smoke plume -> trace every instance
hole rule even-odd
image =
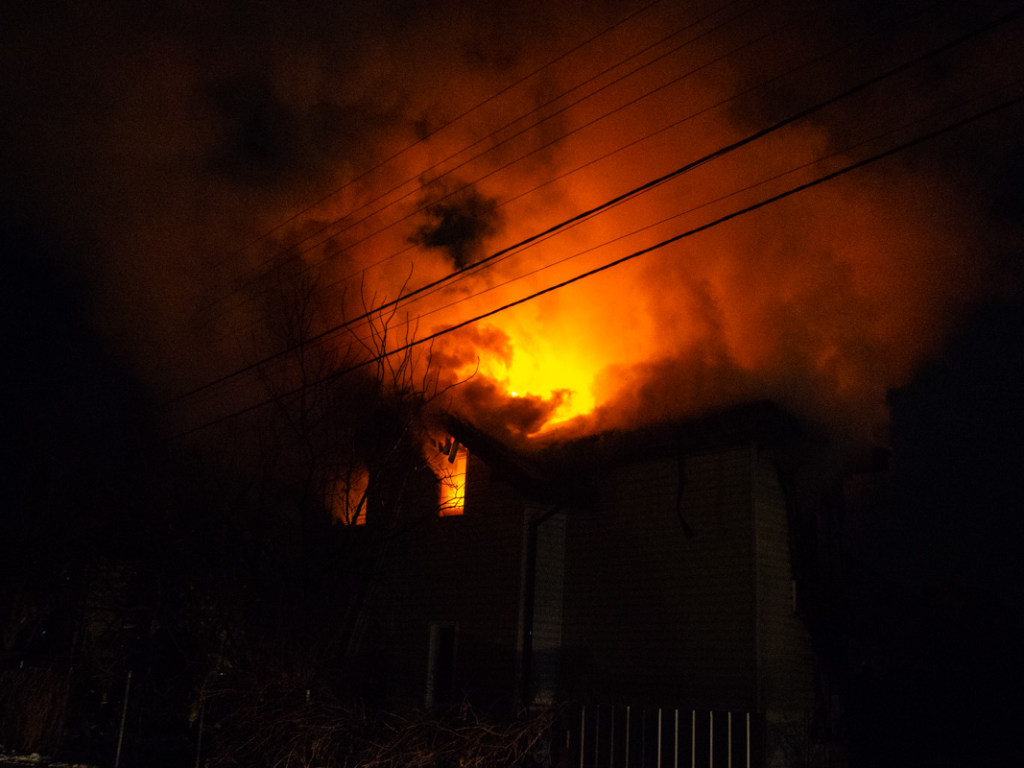
[[[248,6],[184,1],[147,10],[130,3],[69,3],[59,15],[33,4],[11,12],[2,34],[5,215],[64,244],[96,279],[91,315],[109,342],[163,399],[276,354],[281,340],[268,332],[268,296],[281,287],[281,264],[309,281],[323,310],[315,328],[329,329],[455,273],[457,278],[375,317],[390,326],[385,341],[360,323],[328,338],[346,355],[399,347],[482,314],[489,316],[412,353],[447,390],[447,406],[515,440],[547,430],[592,431],[679,417],[749,398],[773,398],[807,418],[869,438],[885,427],[885,394],[936,355],[968,306],[1016,285],[1016,273],[1005,269],[1016,231],[992,192],[1019,144],[1007,113],[695,234],[595,276],[494,314],[488,313],[574,276],[720,218],[952,119],[999,99],[1018,68],[1009,24],[595,215],[490,261],[492,255],[936,46],[956,32],[994,20],[996,9],[938,11],[792,3],[767,9],[740,3],[570,4],[308,3]],[[171,429],[197,425],[259,395],[242,381],[184,402]]]

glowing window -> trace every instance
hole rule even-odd
[[[440,495],[439,514],[441,517],[462,515],[464,511],[468,453],[463,446],[455,444],[443,466],[439,476]]]

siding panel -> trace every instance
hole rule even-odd
[[[518,495],[505,483],[491,482],[489,468],[470,454],[467,473],[466,507],[464,515],[427,520],[391,544],[381,581],[374,593],[376,625],[372,632],[375,653],[386,658],[397,690],[409,693],[414,704],[425,690],[429,647],[429,627],[432,622],[451,622],[458,626],[455,668],[455,698],[468,695],[481,704],[511,706],[517,672],[516,643],[522,546],[523,505]]]
[[[754,671],[750,451],[746,447],[688,456],[682,466],[676,458],[645,462],[616,469],[605,478],[595,508],[576,511],[569,519],[567,551],[565,638],[579,697],[655,702],[662,701],[703,707],[752,706]],[[682,480],[682,513],[694,536],[687,537],[676,513]]]
[[[794,611],[792,596],[792,571],[790,561],[788,515],[784,496],[777,472],[767,459],[761,458],[756,466],[757,502],[755,506],[757,561],[757,580],[759,640],[758,653],[762,710],[775,713],[779,716],[804,717],[811,704],[812,681],[811,676],[812,663],[810,639],[800,618]]]

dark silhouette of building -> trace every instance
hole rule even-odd
[[[810,639],[796,610],[783,456],[800,437],[796,422],[770,403],[756,403],[675,425],[606,434],[554,445],[529,456],[518,455],[468,425],[452,422],[451,433],[469,452],[462,514],[439,516],[390,544],[385,575],[368,606],[368,639],[387,662],[395,692],[416,703],[439,707],[467,702],[496,711],[569,700],[605,713],[605,732],[617,722],[623,750],[624,706],[633,708],[635,740],[641,711],[653,723],[656,711],[667,735],[683,712],[685,749],[696,749],[697,717],[704,751],[728,729],[744,749],[753,717],[756,763],[778,764],[806,738],[814,691]],[[714,730],[713,713],[719,713],[720,736],[704,736]]]

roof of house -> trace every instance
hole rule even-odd
[[[631,430],[614,430],[550,444],[530,453],[515,450],[469,423],[450,417],[449,428],[451,434],[491,468],[496,477],[513,485],[527,498],[552,503],[585,503],[591,491],[610,468],[625,463],[635,463],[752,441],[763,448],[781,444],[800,433],[800,426],[794,417],[770,401],[755,401],[741,405],[709,412],[681,421],[651,425]]]

